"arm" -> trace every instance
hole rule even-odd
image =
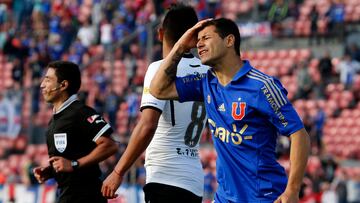
[[[96,140],[96,142],[97,146],[87,155],[79,159],[78,160],[79,164],[79,168],[85,167],[91,165],[96,164],[104,160],[115,153],[116,153],[117,149],[117,147],[113,140],[112,141],[109,137],[101,136]],[[52,156],[49,160],[56,172],[72,172],[73,170],[72,166],[71,165],[71,160],[66,159],[62,157],[56,156]]]
[[[299,193],[306,166],[309,153],[310,149],[310,139],[308,134],[303,127],[302,129],[294,133],[290,136],[291,140],[290,159],[290,171],[288,183],[284,192],[274,203],[295,203],[299,202]]]
[[[204,20],[199,22],[191,28],[185,32],[183,36],[178,40],[162,63],[157,73],[154,77],[151,83],[150,88],[150,93],[155,97],[159,99],[178,99],[178,96],[174,82],[176,78],[177,66],[184,53],[188,51],[192,48],[195,48],[197,43],[197,36],[198,30],[202,27],[203,23],[207,22],[209,20]]]
[[[96,164],[104,160],[110,156],[116,153],[117,150],[117,146],[114,141],[110,138],[109,137],[101,136],[96,141],[97,146],[91,152],[91,153],[79,159],[78,160],[79,164],[79,168],[91,165]]]
[[[122,182],[123,176],[133,164],[149,145],[154,135],[158,122],[161,112],[155,110],[150,108],[147,108],[143,110],[140,121],[136,126],[133,131],[127,147],[124,153],[121,158],[118,162],[113,171],[106,179],[103,183],[102,190],[102,194],[107,198],[114,198],[118,195],[114,194]]]
[[[176,90],[175,82],[177,70],[177,66],[185,52],[183,49],[176,45],[175,45],[171,51],[168,55],[164,60],[159,69],[155,75],[151,83],[150,88],[150,93],[155,97],[159,99],[173,99],[177,100],[178,98],[178,94]]]

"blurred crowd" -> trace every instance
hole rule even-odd
[[[18,183],[30,186],[38,186],[32,175],[32,167],[46,164],[48,158],[44,135],[47,123],[52,114],[51,108],[42,101],[39,86],[46,65],[53,60],[68,60],[81,65],[83,81],[79,98],[93,107],[107,118],[116,131],[113,136],[119,146],[118,153],[101,164],[105,176],[110,171],[126,147],[129,136],[140,114],[139,109],[143,79],[147,66],[150,62],[161,58],[161,46],[156,39],[156,29],[163,13],[171,3],[180,2],[190,3],[197,9],[200,19],[224,16],[240,22],[252,20],[254,9],[258,9],[256,20],[270,22],[272,34],[275,39],[290,38],[306,38],[309,42],[309,48],[303,49],[262,50],[254,51],[243,50],[242,57],[251,61],[252,65],[271,75],[278,77],[289,92],[288,96],[301,116],[312,140],[312,150],[301,194],[301,202],[360,202],[360,165],[344,165],[348,159],[360,159],[359,149],[347,150],[339,150],[339,145],[332,133],[343,126],[335,128],[333,124],[346,117],[345,112],[350,110],[353,120],[354,137],[360,137],[360,125],[356,119],[360,119],[360,99],[360,44],[351,38],[360,22],[360,9],[358,0],[324,0],[320,1],[302,0],[191,0],[187,1],[163,0],[0,0],[0,185]],[[202,136],[200,152],[205,175],[204,201],[210,201],[216,189],[215,164],[216,154],[211,145],[211,137],[207,129]],[[125,182],[136,185],[144,185],[145,172],[142,157],[129,172]],[[334,56],[331,49],[324,49],[322,57],[315,57],[310,46],[324,44],[343,45],[343,55]],[[289,139],[280,136],[278,148],[279,161],[288,169],[289,163]],[[48,181],[49,186],[56,183]]]

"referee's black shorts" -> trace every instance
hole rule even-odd
[[[59,203],[107,203],[107,199],[101,196],[97,195],[87,195],[89,196],[83,195],[77,196],[66,196],[61,198],[56,202]]]
[[[202,201],[202,197],[198,196],[187,190],[178,187],[157,183],[149,183],[145,185],[143,189],[145,194],[145,202],[148,203],[201,203]]]
[[[97,181],[85,186],[80,186],[76,187],[76,191],[75,192],[73,187],[71,191],[69,188],[58,188],[57,193],[57,199],[56,203],[107,203],[107,199],[102,195],[101,190],[101,184],[103,184],[99,181]],[[86,187],[89,186],[90,184],[90,187]]]

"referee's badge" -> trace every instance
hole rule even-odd
[[[67,146],[67,134],[65,133],[58,133],[54,134],[54,140],[55,146],[58,152],[63,153],[65,150]]]
[[[209,105],[211,101],[211,99],[210,95],[207,95],[207,101]]]

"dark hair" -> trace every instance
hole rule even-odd
[[[67,89],[66,90],[67,92],[70,96],[77,93],[80,88],[81,84],[81,76],[79,68],[77,64],[67,61],[52,61],[54,62],[50,62],[47,66],[47,68],[51,68],[55,69],[55,76],[56,74],[58,81],[56,82],[60,83],[65,80],[68,81],[69,85]]]
[[[240,56],[240,45],[241,41],[240,34],[237,24],[233,21],[229,19],[223,18],[218,18],[220,19],[216,19],[208,21],[203,24],[203,28],[207,27],[208,26],[215,26],[215,32],[219,34],[219,36],[223,39],[229,35],[231,34],[234,35],[235,38],[234,47],[236,54]]]
[[[164,35],[165,37],[170,43],[175,44],[186,31],[197,23],[198,21],[197,15],[193,7],[182,4],[172,4],[165,15],[164,19],[162,23],[162,27],[164,31]]]

